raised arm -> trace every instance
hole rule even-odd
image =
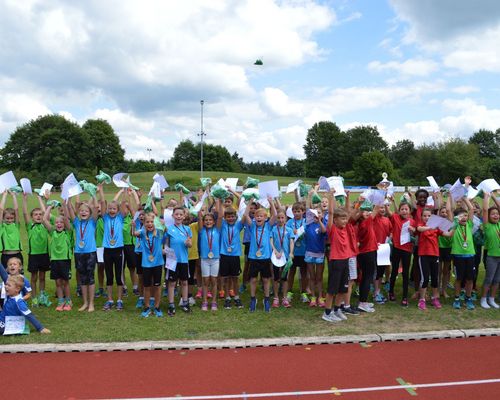
[[[101,184],[100,184],[97,186],[98,190],[98,197],[101,209],[101,214],[103,217],[105,213],[106,215],[106,203],[104,193],[103,185]]]
[[[217,218],[216,225],[219,230],[221,227],[224,213],[222,205],[222,203],[219,198],[216,200]]]
[[[64,225],[66,230],[71,230],[72,228],[72,226],[69,219],[69,210],[68,205],[66,201],[64,201],[62,202],[62,206],[64,213],[63,214]]]
[[[449,195],[447,199],[446,204],[447,217],[452,223],[453,221],[452,202],[452,200],[451,195]]]
[[[242,217],[242,220],[243,224],[250,225],[251,225],[252,221],[249,215],[250,209],[249,204],[248,204]]]
[[[15,213],[15,223],[17,223],[17,225],[20,221],[19,216],[19,209],[18,204],[17,197],[15,192],[10,192],[11,196],[12,196],[14,213]]]
[[[271,226],[275,224],[276,223],[276,219],[277,213],[275,205],[273,199],[269,195],[268,200],[268,201],[270,204],[271,215],[270,216],[269,223]]]
[[[328,219],[328,223],[327,227],[329,231],[333,225],[333,216],[335,205],[335,201],[334,194],[335,190],[331,189],[328,193],[328,210],[329,214]]]
[[[52,205],[50,205],[46,207],[43,217],[43,223],[49,232],[51,232],[53,228],[50,222],[51,211],[52,209]]]
[[[27,194],[23,192],[22,197],[22,206],[25,223],[30,223],[31,221],[31,219],[28,213],[27,206]]]
[[[484,191],[483,200],[483,205],[482,209],[483,215],[483,223],[487,223],[488,221],[488,216],[489,202],[490,194],[485,192]]]
[[[472,221],[474,216],[474,208],[472,204],[468,198],[466,197],[468,196],[464,196],[463,199],[463,200],[466,205],[468,209],[468,217],[469,221]]]
[[[2,198],[0,202],[0,224],[3,220],[3,212],[5,208],[6,199],[7,193],[7,191],[4,191],[2,195]]]

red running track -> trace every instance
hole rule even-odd
[[[355,344],[213,350],[106,352],[76,353],[0,354],[0,366],[4,378],[8,377],[10,384],[2,382],[1,399],[86,399],[184,396],[308,391],[398,385],[397,377],[411,384],[480,380],[500,378],[500,336],[479,338]],[[500,400],[500,382],[487,384],[416,389],[416,396],[403,389],[387,391],[320,395],[276,397],[280,399],[337,399],[368,400],[372,399],[395,400],[405,399],[474,400]],[[13,381],[22,372],[23,382]]]

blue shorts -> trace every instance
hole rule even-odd
[[[324,262],[324,256],[322,257],[317,257],[305,256],[304,260],[305,260],[306,263],[311,264],[323,264]]]

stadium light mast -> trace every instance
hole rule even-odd
[[[203,129],[203,112],[204,100],[200,100],[201,110],[201,126],[200,133],[197,135],[201,137],[200,146],[200,150],[201,166],[200,170],[201,174],[201,178],[203,178],[203,148],[204,136],[206,136]]]

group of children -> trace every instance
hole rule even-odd
[[[74,259],[78,291],[82,299],[79,311],[95,311],[95,297],[106,296],[103,311],[124,310],[123,296],[127,295],[124,266],[128,267],[142,317],[162,317],[162,287],[168,297],[167,314],[172,317],[176,314],[175,294],[180,291],[179,309],[189,313],[199,297],[202,311],[218,309],[218,297],[222,298],[225,309],[244,307],[239,294],[249,286],[249,310],[254,313],[258,309],[257,290],[262,284],[264,312],[279,307],[290,308],[294,302],[293,291],[297,267],[299,271],[300,301],[324,309],[322,319],[331,323],[347,319],[346,315],[375,312],[374,305],[396,300],[395,286],[398,275],[402,274],[401,306],[409,306],[409,286],[413,285],[418,308],[426,311],[428,299],[427,289],[430,281],[430,304],[437,309],[441,308],[440,297],[446,297],[453,263],[455,278],[453,308],[474,309],[474,294],[483,245],[485,271],[481,304],[483,308],[500,308],[495,300],[500,282],[500,248],[499,199],[484,192],[481,206],[465,197],[455,202],[448,196],[445,202],[440,192],[430,194],[424,188],[402,197],[398,205],[390,195],[383,205],[375,205],[361,196],[353,203],[348,193],[341,203],[331,189],[318,201],[318,186],[311,188],[305,200],[296,192],[296,202],[289,207],[283,206],[278,198],[267,198],[267,208],[254,200],[246,201],[234,191],[220,198],[214,198],[200,190],[196,197],[188,198],[181,192],[180,201],[171,198],[166,205],[152,201],[142,203],[140,191],[130,188],[120,189],[112,201],[105,201],[103,185],[99,183],[97,197],[82,202],[78,196],[59,205],[45,194],[38,196],[39,207],[27,212],[27,196],[23,194],[23,211],[28,240],[28,271],[31,275],[31,284],[23,275],[23,261],[17,199],[12,192],[13,208],[5,208],[8,191],[4,192],[0,203],[1,273],[5,285],[2,291],[3,308],[0,314],[0,330],[4,329],[6,315],[23,315],[41,332],[49,332],[30,313],[27,303],[50,306],[45,277],[47,271],[56,285],[57,311],[70,311],[73,307],[70,288],[71,266]],[[426,225],[434,214],[453,222],[451,229],[443,231]],[[380,265],[377,255],[380,246],[389,243],[391,251],[390,265]],[[351,305],[351,296],[356,287],[360,294],[357,306]],[[323,287],[325,259],[327,266],[327,286]],[[472,182],[467,177],[465,183],[466,190]],[[95,271],[97,266],[98,286],[96,291]],[[429,196],[433,198],[433,206],[428,205]],[[241,287],[238,282],[243,271]],[[368,301],[372,292],[373,303]]]

